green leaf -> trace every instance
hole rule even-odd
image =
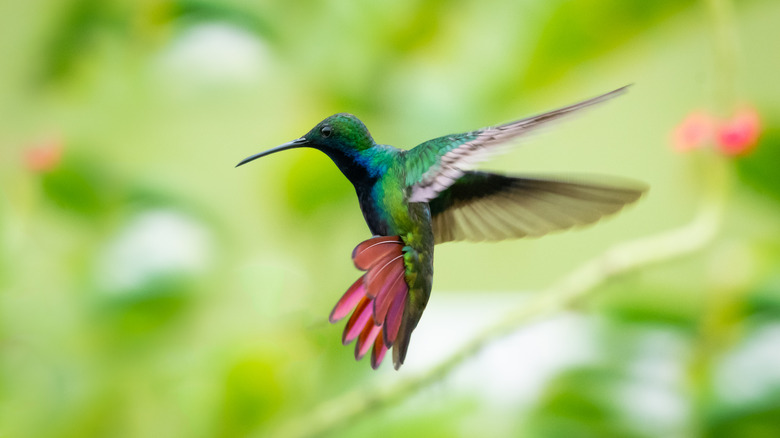
[[[119,195],[114,188],[114,184],[107,171],[89,158],[77,156],[71,156],[66,154],[61,163],[53,170],[43,173],[41,177],[41,188],[47,199],[62,209],[85,216],[95,220],[101,213],[105,213],[115,204],[119,201]]]
[[[524,87],[534,87],[551,83],[558,79],[584,62],[617,47],[647,28],[683,8],[692,4],[694,0],[666,0],[644,1],[606,0],[581,0],[560,2],[543,28],[538,42],[528,64],[529,68],[524,79]]]
[[[778,163],[780,163],[780,130],[776,129],[770,129],[764,133],[753,151],[747,155],[736,159],[735,162],[735,167],[740,178],[748,186],[760,194],[766,195],[780,202],[780,178],[778,178]],[[768,122],[767,125],[771,126]]]

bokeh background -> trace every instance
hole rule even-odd
[[[780,150],[780,2],[769,0],[408,1],[33,0],[0,2],[0,435],[6,437],[236,437],[322,433],[334,437],[390,436],[669,437],[776,437],[780,428]],[[595,227],[536,239],[487,244],[451,243],[437,247],[433,296],[412,340],[406,365],[398,372],[387,363],[376,372],[340,344],[341,326],[326,323],[331,306],[358,275],[349,258],[352,247],[369,236],[351,186],[325,156],[313,150],[293,150],[234,169],[241,158],[298,137],[332,112],[353,112],[364,121],[377,141],[408,149],[429,138],[503,122],[577,101],[632,82],[630,94],[534,138],[485,168],[510,172],[611,175],[645,181],[652,189],[640,203]],[[714,239],[700,250],[612,278],[576,305],[494,342],[431,385],[376,408],[361,409],[375,396],[436,365],[498,316],[613,245],[687,224],[714,189],[725,207]],[[753,148],[736,157],[722,154],[712,139],[701,149],[683,153],[672,139],[676,128],[691,112],[706,111],[725,119],[743,107],[760,116],[760,136]],[[344,410],[360,412],[322,432],[323,412],[342,416]],[[712,189],[707,181],[723,170],[727,187]]]

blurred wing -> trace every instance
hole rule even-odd
[[[407,152],[407,185],[410,189],[409,202],[427,202],[436,197],[438,193],[450,186],[467,171],[473,169],[476,164],[504,151],[510,141],[588,107],[608,100],[626,92],[628,85],[608,93],[568,106],[545,113],[502,125],[486,128],[468,133],[445,136],[425,142]]]
[[[435,244],[460,240],[478,241],[541,236],[550,232],[593,223],[603,217],[619,211],[622,207],[639,199],[646,190],[645,186],[632,182],[621,182],[621,186],[602,185],[593,183],[521,178],[481,172],[468,172],[429,202],[431,211]]]

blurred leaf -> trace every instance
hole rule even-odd
[[[296,158],[295,164],[291,166],[285,176],[284,184],[286,191],[286,197],[296,214],[308,217],[324,209],[342,205],[349,199],[354,197],[354,190],[331,161],[323,156],[317,157],[312,153],[305,153]]]
[[[97,315],[101,323],[111,329],[106,334],[111,334],[114,341],[128,342],[143,341],[149,336],[159,332],[163,327],[172,322],[186,309],[191,302],[194,290],[194,284],[191,278],[172,276],[166,276],[153,279],[131,290],[124,290],[118,295],[101,296],[98,300]]]
[[[616,406],[617,400],[615,390],[620,381],[618,370],[598,367],[590,367],[571,370],[560,375],[551,383],[529,420],[527,435],[540,438],[632,437],[643,436],[630,432],[623,424]]]
[[[528,64],[529,68],[524,79],[524,86],[531,88],[552,83],[584,62],[617,47],[647,28],[683,8],[695,3],[693,0],[666,0],[644,1],[606,0],[581,0],[579,1],[559,1],[558,5],[543,28],[538,42]]]
[[[771,197],[776,201],[780,201],[780,178],[778,175],[778,163],[780,163],[780,130],[776,129],[769,129],[761,137],[758,144],[752,153],[740,158],[737,158],[734,163],[739,176],[746,184],[761,194]]]
[[[41,58],[44,62],[42,74],[44,80],[59,79],[69,74],[76,60],[84,58],[88,53],[98,33],[109,21],[109,3],[98,0],[73,0],[60,19],[58,26],[53,30],[43,56]]]
[[[216,212],[203,202],[199,194],[185,193],[165,190],[158,186],[151,186],[148,181],[136,181],[130,181],[131,186],[127,188],[122,201],[123,206],[128,215],[159,209],[177,212],[198,222],[207,227],[210,232],[217,234],[224,231],[222,221]]]
[[[182,25],[191,25],[206,21],[220,21],[230,23],[251,31],[269,41],[278,39],[273,27],[261,15],[257,14],[254,8],[242,8],[228,2],[200,0],[177,0],[160,6],[167,12],[164,17],[175,19]]]
[[[780,274],[776,273],[762,283],[746,297],[747,305],[746,305],[748,314],[762,319],[771,320],[780,320]]]
[[[407,55],[435,39],[441,30],[442,19],[451,9],[454,2],[443,0],[424,0],[416,2],[416,7],[409,11],[404,20],[394,20],[380,30],[398,55]]]
[[[745,438],[776,438],[780,429],[780,391],[777,391],[755,403],[733,407],[715,407],[710,413],[703,436],[711,438],[730,438],[734,437]]]
[[[119,201],[119,195],[115,189],[113,180],[103,166],[84,156],[75,156],[66,153],[61,163],[51,171],[42,174],[41,181],[43,191],[47,198],[61,208],[81,215],[86,218],[93,219],[98,219]]]
[[[75,438],[108,436],[115,435],[117,424],[121,424],[121,404],[118,396],[110,391],[97,391],[93,394],[79,406],[70,406],[64,424],[55,423],[49,426],[47,435],[52,436],[71,437]]]
[[[699,323],[702,303],[698,299],[697,294],[691,294],[689,290],[675,288],[669,285],[655,285],[644,279],[626,279],[607,285],[603,293],[593,301],[599,311],[619,321],[640,324],[658,324],[666,326],[673,326],[687,330],[695,331]]]
[[[220,423],[218,436],[245,436],[265,420],[269,418],[280,409],[284,395],[284,390],[280,383],[279,370],[280,359],[271,354],[254,353],[243,357],[239,359],[231,365],[225,377],[223,399],[220,416]]]
[[[415,409],[404,409],[399,413],[395,413],[388,415],[378,415],[374,414],[363,417],[353,424],[346,424],[342,427],[323,436],[331,438],[358,438],[374,436],[391,437],[450,437],[473,436],[464,430],[464,426],[472,426],[469,422],[474,420],[472,414],[476,406],[476,402],[468,399],[448,397],[446,401],[442,400],[426,404],[414,404]],[[483,437],[502,436],[495,433],[496,429],[501,430],[505,425],[494,427],[481,428],[478,436]]]

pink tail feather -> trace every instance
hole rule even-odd
[[[382,334],[378,334],[373,347],[371,358],[371,366],[373,369],[377,369],[381,363],[385,355],[388,350],[388,346],[384,342],[383,340],[385,336]]]
[[[365,286],[362,276],[351,286],[338,302],[329,316],[329,322],[334,323],[348,315],[349,313],[365,295]]]
[[[332,324],[353,312],[344,329],[342,340],[345,345],[356,339],[355,357],[358,361],[373,347],[371,358],[371,365],[375,370],[380,365],[388,350],[393,346],[398,334],[408,295],[408,286],[405,280],[405,268],[403,256],[404,245],[399,236],[378,236],[360,243],[353,252],[352,256],[356,267],[367,272],[350,287],[337,303],[330,315],[329,319]]]
[[[372,314],[371,301],[367,297],[363,297],[345,327],[342,338],[343,345],[346,345],[359,336],[368,321],[372,321]]]

